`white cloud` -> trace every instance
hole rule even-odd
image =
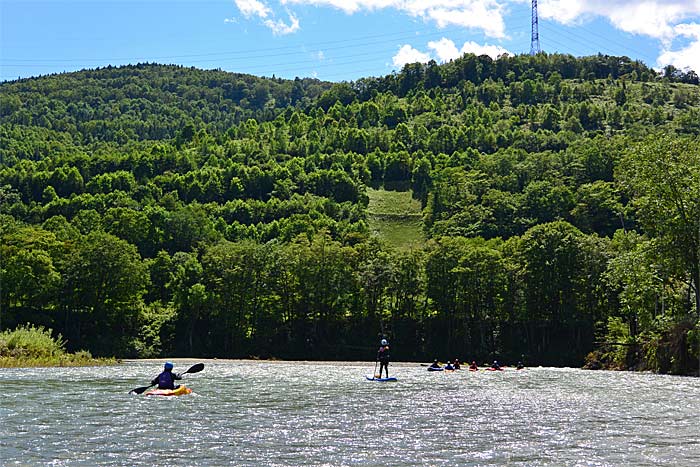
[[[428,43],[428,47],[434,50],[438,57],[440,61],[445,62],[457,58],[461,55],[459,51],[452,40],[447,39],[443,37],[443,38],[438,41],[432,41]]]
[[[323,61],[325,59],[325,55],[323,51],[318,51],[315,55],[314,53],[315,58],[319,60],[319,61]]]
[[[289,19],[289,24],[282,20],[274,18],[274,13],[268,5],[258,0],[235,0],[236,5],[241,12],[246,18],[250,18],[256,16],[263,20],[263,24],[271,30],[274,35],[285,35],[293,33],[300,29],[300,25],[296,16],[292,13],[288,11]]]
[[[661,67],[671,64],[682,70],[688,68],[693,69],[696,73],[700,73],[700,24],[694,23],[689,24],[683,24],[677,25],[674,29],[678,35],[691,38],[691,42],[685,47],[675,51],[665,50],[660,55],[657,60],[657,64]]]
[[[476,55],[488,55],[495,59],[501,55],[508,54],[512,55],[508,50],[500,46],[486,44],[482,45],[472,41],[465,42],[459,50],[453,41],[444,37],[438,41],[432,41],[428,43],[428,47],[434,51],[437,56],[437,61],[442,62],[447,62],[460,57],[466,53],[472,53]],[[401,47],[399,51],[393,58],[393,65],[397,67],[401,67],[407,63],[413,63],[418,62],[425,63],[433,59],[432,55],[421,51],[407,44]]]
[[[700,0],[539,0],[539,15],[542,20],[555,21],[565,25],[579,24],[594,18],[605,18],[617,29],[633,34],[648,36],[660,41],[662,51],[658,59],[659,64],[672,64],[680,68],[690,66],[697,70],[699,39],[696,35],[695,23],[685,24],[696,20],[700,12]],[[529,4],[531,0],[277,0],[276,5],[286,8],[299,5],[310,7],[326,7],[338,9],[348,14],[390,9],[441,27],[458,26],[482,32],[488,37],[499,39],[507,38],[504,18],[513,4]],[[394,65],[418,61],[428,61],[432,53],[441,61],[447,61],[466,52],[496,56],[509,52],[498,45],[482,45],[472,42],[467,43],[459,50],[453,42],[444,39],[428,43],[431,52],[422,52],[408,45],[403,46],[393,58]],[[289,34],[300,30],[298,19],[288,10],[289,21],[285,22],[277,18],[270,6],[270,0],[233,0],[245,18],[257,17],[276,34]],[[692,40],[687,46],[673,48],[676,39],[683,36]]]
[[[418,62],[422,63],[426,63],[432,59],[429,54],[421,52],[418,50],[407,44],[401,47],[396,55],[392,59],[393,65],[399,68],[406,64]]]
[[[697,71],[700,67],[700,34],[696,23],[684,24],[680,22],[690,18],[696,18],[700,13],[700,0],[539,0],[539,13],[542,18],[556,21],[567,25],[585,21],[594,17],[602,17],[608,19],[614,27],[626,32],[651,37],[660,40],[662,51],[657,59],[657,65],[662,66],[671,64],[681,69],[689,67]],[[680,37],[688,37],[692,39],[690,44],[678,50],[672,50],[674,40]]]
[[[234,17],[230,17],[232,18],[226,18],[224,19],[224,23],[237,23],[237,19]]]
[[[296,4],[333,7],[341,10],[348,14],[352,14],[362,11],[372,11],[382,9],[395,9],[416,18],[434,22],[441,28],[452,25],[481,30],[489,37],[505,38],[505,25],[503,17],[506,4],[512,2],[520,2],[524,0],[281,0],[281,3],[287,5]]]
[[[489,0],[482,0],[484,1],[458,2],[453,3],[464,3],[451,8],[426,8],[419,10],[417,16],[435,21],[439,27],[443,28],[451,25],[458,26],[462,26],[471,29],[481,29],[486,36],[498,38],[506,38],[505,23],[503,17],[503,7],[499,3]]]
[[[235,0],[236,5],[243,15],[247,18],[249,18],[253,16],[257,16],[261,18],[267,18],[270,13],[271,13],[271,9],[267,5],[263,3],[258,0]]]
[[[453,41],[443,37],[440,41],[432,41],[428,43],[428,47],[436,53],[440,62],[446,62],[460,57],[466,53],[471,53],[477,55],[487,55],[495,59],[502,55],[513,55],[509,50],[497,45],[481,44],[471,41],[465,42],[459,50]]]
[[[278,35],[285,35],[293,33],[300,29],[299,20],[291,13],[289,14],[290,24],[288,24],[281,20],[274,20],[268,19],[263,22],[266,26],[272,30],[273,34]]]
[[[606,18],[617,28],[630,33],[645,35],[667,41],[675,36],[674,25],[685,18],[700,14],[700,0],[540,0],[538,10],[542,19],[549,19],[565,24],[573,24],[597,16]]]
[[[464,44],[460,50],[460,56],[466,53],[471,53],[477,55],[487,55],[495,59],[502,55],[513,55],[510,51],[500,46],[496,45],[492,45],[486,44],[482,45],[472,41],[469,41]]]
[[[318,6],[331,6],[340,9],[349,14],[353,14],[361,10],[375,10],[390,7],[394,7],[398,4],[406,2],[394,0],[281,0],[281,4],[298,4]]]

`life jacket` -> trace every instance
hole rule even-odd
[[[390,357],[389,356],[389,347],[388,345],[386,346],[382,346],[380,347],[377,355],[377,359],[381,362],[388,362]]]
[[[163,371],[158,377],[158,389],[174,389],[174,379],[173,375],[171,371]]]

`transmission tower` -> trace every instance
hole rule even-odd
[[[530,55],[534,55],[540,52],[540,48],[538,26],[537,0],[532,0],[532,21],[531,44]]]

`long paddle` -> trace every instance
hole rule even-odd
[[[189,373],[196,373],[201,371],[205,368],[203,363],[197,363],[184,372],[179,374],[182,375]],[[135,388],[130,391],[129,390],[129,394],[141,394],[156,384],[150,384],[152,385]]]

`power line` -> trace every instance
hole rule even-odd
[[[354,58],[360,55],[346,57],[349,61],[333,62],[319,62],[312,60],[293,62],[289,62],[277,64],[266,64],[259,68],[248,69],[246,73],[257,75],[274,73],[274,74],[293,71],[301,67],[321,68],[336,67],[346,65],[354,65],[364,63],[374,62],[379,58],[383,57],[383,53],[380,57],[375,54],[369,54],[365,54],[376,58],[371,58],[360,60]],[[287,66],[287,68],[283,68],[281,67]]]
[[[311,46],[304,45],[308,50],[294,51],[301,45],[286,46],[223,52],[152,57],[148,58],[144,57],[89,59],[46,59],[47,63],[37,63],[45,59],[1,59],[0,68],[29,68],[64,67],[63,73],[68,68],[72,68],[71,62],[84,62],[79,65],[87,68],[122,61],[153,61],[178,58],[196,58],[211,57],[206,59],[182,61],[188,64],[205,63],[215,68],[220,64],[228,64],[228,68],[239,65],[244,60],[246,65],[250,59],[265,60],[277,57],[288,57],[280,63],[262,65],[251,71],[242,65],[243,70],[236,72],[257,73],[278,73],[286,71],[292,71],[291,66],[313,65],[317,68],[325,68],[340,65],[332,60],[352,59],[345,64],[363,63],[370,60],[353,60],[359,57],[376,56],[378,60],[381,56],[388,59],[389,48],[374,48],[372,52],[355,53],[333,57],[329,57],[329,61],[325,63],[319,62],[319,58],[301,60],[299,55],[306,54],[311,55]],[[440,36],[445,37],[464,34],[464,28],[452,28],[436,31],[431,28],[363,36],[347,39],[328,41],[314,44],[313,47],[325,53],[366,46],[387,45],[394,41],[417,38],[415,34],[425,31],[431,32],[417,36],[424,40]],[[518,32],[520,28],[513,28],[511,32]],[[3,79],[16,79],[7,75]],[[10,60],[16,63],[1,63]],[[380,41],[372,40],[377,38],[384,38]]]
[[[220,56],[231,57],[242,56],[239,58],[261,57],[274,56],[269,54],[260,54],[264,52],[281,52],[274,55],[288,55],[290,52],[282,52],[302,48],[322,48],[326,50],[337,50],[361,46],[369,46],[386,44],[388,40],[401,40],[415,38],[417,33],[428,31],[433,31],[420,37],[426,38],[455,33],[464,33],[464,28],[454,28],[436,31],[431,28],[416,29],[383,34],[378,34],[311,44],[303,43],[278,47],[260,48],[236,51],[226,51],[197,54],[172,55],[144,57],[111,57],[89,58],[36,58],[32,59],[12,58],[2,58],[2,62],[29,63],[41,65],[46,65],[54,63],[83,62],[126,61],[151,61],[187,58],[214,57]],[[380,41],[358,42],[378,38],[384,38]],[[335,47],[327,47],[335,44],[347,44]]]
[[[600,48],[595,51],[597,52],[604,51],[609,53],[612,55],[619,55],[619,50],[615,50],[608,46],[593,40],[590,37],[577,34],[567,29],[556,28],[548,26],[545,22],[542,26],[551,34],[555,35],[561,38],[566,42],[572,42],[581,45],[585,53],[581,55],[592,53],[591,49]],[[630,49],[618,44],[619,47],[626,48],[634,53],[638,56],[644,59],[649,59],[648,55],[644,52],[637,50]],[[607,39],[590,31],[586,31],[591,35],[597,36],[603,39]]]

